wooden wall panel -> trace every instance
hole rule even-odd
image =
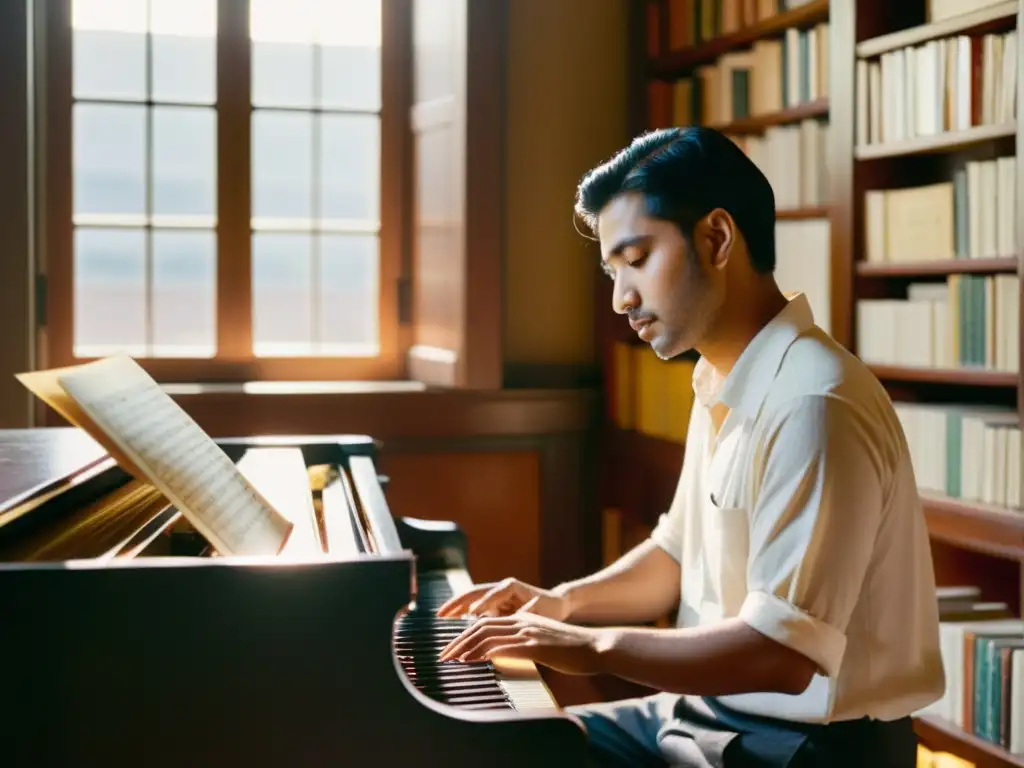
[[[539,456],[536,451],[406,453],[385,450],[379,466],[390,479],[387,493],[389,504],[395,514],[434,520],[456,520],[466,533],[469,544],[469,571],[478,583],[514,576],[532,583],[541,581],[541,472]]]
[[[31,287],[34,282],[32,219],[32,195],[34,191],[30,171],[34,148],[30,139],[32,123],[29,94],[29,46],[23,31],[27,28],[31,5],[27,0],[12,0],[0,4],[0,102],[4,105],[0,122],[0,165],[4,170],[0,190],[0,227],[4,240],[0,257],[0,327],[4,336],[0,346],[0,428],[18,428],[31,426],[31,398],[13,375],[33,367],[34,326],[34,299]]]
[[[599,272],[600,248],[577,233],[572,213],[576,186],[585,172],[628,143],[627,104],[633,90],[627,78],[627,22],[632,6],[640,6],[630,0],[515,0],[509,4],[508,37],[505,194],[506,236],[504,349],[507,386],[516,384],[516,374],[541,372],[522,370],[527,366],[577,366],[578,374],[596,364],[593,289],[596,280],[611,285]]]
[[[414,161],[413,166],[412,269],[414,332],[407,358],[410,377],[435,385],[493,389],[501,386],[502,366],[501,331],[502,318],[501,277],[503,250],[503,132],[504,2],[471,3],[467,0],[413,0],[413,85],[411,119]]]

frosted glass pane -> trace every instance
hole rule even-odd
[[[381,98],[381,0],[335,0],[321,6],[323,21],[318,25],[320,45],[319,76],[321,86],[320,103],[323,107],[359,110],[379,111]]]
[[[381,110],[381,48],[351,47],[331,47],[323,47],[320,62],[321,94],[320,103],[324,108],[375,111]]]
[[[73,354],[82,357],[107,355],[119,351],[134,355],[144,355],[146,338],[145,253],[145,232],[141,230],[78,229],[75,234],[73,289],[74,293],[74,327]]]
[[[321,238],[321,271],[319,283],[322,349],[317,351],[321,354],[375,354],[379,343],[379,239],[371,235],[332,235]]]
[[[312,140],[313,116],[309,114],[256,111],[252,119],[252,216],[257,217],[284,218],[312,218]]]
[[[322,13],[321,9],[324,4],[336,3],[340,0],[289,0],[285,2],[281,0],[250,0],[250,35],[253,42],[283,42],[312,44],[316,39],[316,26]]]
[[[216,113],[212,108],[192,107],[153,107],[153,214],[162,214],[214,216],[216,210]]]
[[[213,104],[216,99],[216,54],[217,0],[151,0],[152,60],[153,71],[152,94],[153,100],[202,104]]]
[[[322,46],[381,47],[382,29],[381,0],[315,0],[316,30],[316,39]]]
[[[252,82],[252,104],[262,107],[278,107],[309,108],[313,106],[313,46],[308,44],[280,43],[253,43]]]
[[[216,237],[213,231],[158,231],[153,232],[152,313],[154,355],[164,357],[211,357],[216,351]]]
[[[73,95],[77,98],[143,100],[146,96],[145,63],[147,16],[146,3],[139,0],[72,0],[72,53]]]
[[[252,104],[259,106],[296,107],[311,107],[314,103],[314,83],[313,72],[315,28],[318,4],[312,0],[250,0],[250,31],[252,42]]]
[[[262,356],[290,356],[311,354],[313,333],[312,314],[312,237],[308,235],[257,233],[253,236],[252,257],[253,339],[254,354]]]
[[[380,119],[374,115],[322,115],[321,120],[321,168],[320,172],[322,217],[329,218],[364,220],[376,223],[380,215]]]
[[[145,139],[145,106],[75,104],[73,118],[73,154],[74,198],[73,209],[75,213],[136,214],[145,214],[145,170],[146,162]]]

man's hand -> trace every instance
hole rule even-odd
[[[529,612],[521,612],[512,616],[481,619],[450,643],[440,654],[440,661],[457,660],[468,663],[484,661],[496,657],[527,659],[567,674],[587,675],[597,673],[602,637],[602,630],[579,627]]]
[[[440,618],[457,618],[468,614],[478,616],[507,616],[526,609],[535,614],[562,621],[567,618],[569,611],[568,600],[554,591],[541,589],[512,578],[497,583],[481,585],[451,599],[441,606],[437,613]],[[529,603],[530,609],[524,608]]]

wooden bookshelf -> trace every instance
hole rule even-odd
[[[915,719],[915,729],[921,742],[933,750],[949,752],[974,763],[975,768],[1015,768],[1024,767],[1024,756],[1011,754],[997,746],[964,731],[954,724],[933,716],[924,716]]]
[[[874,263],[859,261],[855,263],[856,272],[859,276],[880,278],[901,277],[921,277],[926,276],[977,273],[1017,273],[1018,259],[1013,256],[981,259],[949,259],[921,262],[893,263]]]
[[[815,206],[813,207],[808,207],[788,209],[781,209],[776,211],[776,219],[779,221],[792,221],[829,218],[829,206]]]
[[[1015,137],[1017,131],[1016,122],[999,125],[982,125],[959,131],[955,131],[920,137],[903,141],[855,147],[854,154],[857,160],[870,160],[906,156],[955,152],[992,142],[993,140]]]
[[[829,0],[812,0],[803,6],[741,29],[731,34],[721,36],[693,47],[671,51],[648,62],[648,72],[652,78],[669,79],[696,67],[713,62],[725,53],[748,47],[760,39],[778,36],[791,27],[806,27],[827,20],[829,15]]]
[[[828,116],[829,106],[828,98],[820,98],[815,100],[794,106],[780,111],[742,119],[725,124],[713,126],[718,130],[727,134],[742,135],[762,132],[769,127],[794,123],[807,119]]]
[[[962,386],[1016,388],[1019,382],[1019,374],[1000,371],[967,368],[945,369],[871,365],[871,371],[882,381],[916,382],[930,384],[949,384]]]
[[[921,496],[930,535],[936,539],[981,553],[1008,559],[1024,560],[1024,509],[1009,509],[966,500],[955,499],[922,491]]]
[[[979,37],[1020,29],[1020,3],[1008,2],[934,23],[925,23],[925,2],[916,0],[897,4],[876,0],[857,0],[832,15],[833,91],[830,106],[833,122],[851,127],[835,133],[830,155],[838,172],[834,219],[840,224],[833,236],[833,262],[842,271],[834,283],[833,300],[842,302],[848,315],[850,348],[857,353],[860,343],[856,326],[859,299],[903,298],[913,282],[936,283],[951,275],[971,275],[973,279],[1020,274],[1021,255],[983,258],[871,263],[863,261],[868,242],[866,192],[953,181],[957,167],[1015,153],[1020,143],[1020,120],[994,120],[967,128],[917,136],[883,143],[863,143],[858,131],[857,74],[885,56],[964,34]],[[1024,574],[1024,511],[922,491],[922,504],[932,545],[937,581],[941,584],[977,584],[985,599],[1006,600],[1021,617],[1020,588]],[[943,369],[872,365],[872,369],[896,402],[1016,406],[1018,424],[1021,418],[1021,374],[971,367]],[[941,718],[916,717],[915,726],[921,743],[933,751],[952,753],[982,768],[1024,766],[1024,759]],[[1016,242],[1023,242],[1020,156],[1014,161],[1017,175],[1014,217]],[[1017,60],[1016,102],[1022,93],[1021,62]]]
[[[859,42],[856,47],[856,55],[860,58],[870,58],[909,46],[915,46],[926,42],[967,32],[982,34],[1015,23],[1018,10],[1018,0],[1009,0],[992,6],[933,23],[920,24]]]
[[[792,26],[804,30],[828,22],[828,95],[755,117],[711,122],[733,137],[758,136],[773,126],[786,126],[810,119],[828,120],[830,128],[827,147],[829,185],[825,204],[778,208],[777,222],[827,220],[830,227],[831,335],[854,352],[858,352],[857,309],[859,299],[903,298],[914,283],[939,283],[951,276],[1004,276],[1024,273],[1024,169],[1016,158],[1015,232],[1018,254],[986,258],[866,263],[865,192],[951,181],[956,164],[1015,154],[1021,138],[1021,120],[1008,118],[935,133],[911,130],[911,138],[880,143],[859,142],[857,74],[884,55],[960,35],[980,36],[1020,29],[1022,11],[1016,0],[934,23],[926,23],[927,0],[847,0],[831,3],[819,0],[682,49],[666,49],[666,20],[671,0],[648,0],[633,5],[632,127],[636,133],[651,128],[650,84],[669,84],[732,53],[748,49],[761,40],[782,39]],[[940,584],[977,583],[986,599],[1007,601],[1021,616],[1021,586],[1024,582],[1024,511],[922,493],[923,506],[932,544],[937,580]],[[621,481],[605,473],[604,502],[651,520],[666,509],[676,484],[684,447],[612,428],[606,431],[603,455]],[[1018,424],[1024,417],[1021,374],[971,367],[944,369],[889,365],[871,367],[896,402],[1016,405]],[[1024,766],[1024,759],[938,718],[922,717],[915,721],[921,743],[934,751],[949,751],[982,767]],[[598,287],[598,344],[606,361],[610,343],[624,337],[617,329],[624,321],[609,312],[608,285]],[[1024,58],[1018,51],[1016,105],[1024,105]],[[661,48],[653,50],[647,23],[656,18],[661,26]]]

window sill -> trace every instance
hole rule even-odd
[[[300,395],[386,394],[427,392],[428,387],[419,381],[253,381],[248,382],[198,383],[165,383],[160,386],[171,397],[214,395],[272,395],[277,396]]]
[[[585,390],[467,390],[436,388],[413,381],[300,381],[284,382],[163,383],[162,388],[211,435],[225,437],[256,435],[337,434],[364,434],[378,439],[533,435],[578,433],[594,429],[600,413],[596,392]]]

